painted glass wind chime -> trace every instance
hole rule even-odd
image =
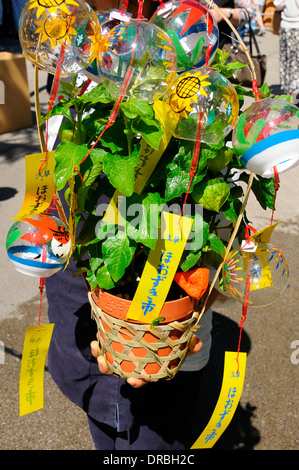
[[[20,20],[20,40],[24,56],[37,68],[55,75],[48,108],[48,116],[55,102],[60,80],[83,71],[87,78],[82,94],[91,82],[111,81],[116,87],[115,104],[109,119],[92,148],[98,143],[106,129],[113,125],[121,102],[124,98],[132,96],[152,103],[158,100],[162,103],[158,110],[166,128],[175,137],[195,142],[186,201],[199,161],[201,143],[216,144],[231,132],[234,152],[250,173],[248,188],[243,205],[244,211],[254,174],[267,178],[274,177],[277,191],[279,187],[279,174],[297,165],[299,160],[299,109],[288,102],[277,99],[260,99],[252,66],[252,88],[257,100],[239,116],[239,101],[234,87],[224,76],[214,71],[211,65],[218,45],[218,27],[210,11],[210,7],[221,10],[208,0],[208,8],[193,0],[171,1],[164,4],[161,0],[156,12],[150,20],[145,20],[142,14],[143,1],[139,0],[137,18],[133,20],[127,12],[127,2],[119,9],[97,14],[81,0],[28,0],[22,12]],[[221,271],[227,292],[243,304],[240,326],[240,338],[248,307],[262,307],[278,299],[287,285],[289,272],[287,262],[280,250],[269,243],[273,227],[274,206],[271,223],[266,229],[257,232],[253,227],[246,226],[246,239],[238,250],[230,250],[243,216],[240,214],[223,260],[210,287],[211,292]],[[7,253],[17,270],[25,274],[40,278],[40,290],[42,294],[44,278],[64,268],[73,250],[74,238],[73,222],[66,220],[54,187],[54,194],[42,214],[38,208],[14,222],[7,235]],[[42,148],[44,155],[37,169],[40,177],[52,157],[47,148],[48,119],[46,125],[46,140]],[[48,213],[54,206],[60,215],[56,218]],[[80,174],[80,166],[89,153],[72,170]]]

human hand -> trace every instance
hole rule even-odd
[[[90,343],[92,355],[96,358],[98,363],[98,367],[101,373],[105,374],[112,375],[111,371],[109,369],[107,362],[105,358],[101,353],[101,352],[98,341],[95,340]],[[135,388],[139,388],[147,383],[146,379],[142,379],[131,377],[127,379],[128,384]]]
[[[105,358],[101,353],[98,341],[95,340],[90,343],[92,355],[97,359],[99,369],[101,373],[105,374],[112,375],[111,371],[109,369],[107,362]],[[193,335],[190,341],[188,355],[192,355],[199,352],[202,346],[202,341],[195,335]],[[135,388],[139,388],[143,386],[149,382],[144,379],[142,379],[131,377],[126,380],[128,384]]]

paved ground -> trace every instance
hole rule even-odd
[[[240,404],[231,424],[215,448],[222,449],[285,450],[298,450],[298,379],[299,365],[291,361],[292,343],[299,340],[298,308],[299,292],[298,233],[299,209],[298,205],[299,187],[298,183],[299,171],[299,167],[281,176],[281,186],[278,194],[276,220],[283,220],[275,230],[271,240],[281,249],[288,260],[291,274],[288,288],[281,300],[261,311],[251,311],[248,315],[243,332],[242,349],[248,353],[247,366],[244,389]],[[1,424],[0,429],[0,449],[13,450],[94,450],[84,413],[65,398],[57,388],[46,369],[44,388],[44,409],[22,417],[18,416],[18,384],[24,335],[27,327],[36,324],[38,317],[39,302],[38,281],[17,273],[7,259],[5,249],[5,238],[12,219],[20,209],[24,195],[24,155],[39,151],[37,131],[34,127],[0,135],[0,218],[2,226],[0,241],[2,248],[0,255],[0,264],[2,272],[0,288],[0,339],[5,348],[4,355],[0,349]],[[214,315],[213,346],[210,364],[207,368],[203,386],[204,421],[209,419],[218,397],[221,372],[220,365],[224,350],[236,350],[239,332],[238,325],[241,309],[239,304],[224,308],[216,307]],[[278,38],[268,32],[259,41],[262,51],[267,55],[268,67],[266,80],[275,93],[279,91],[278,64]],[[270,212],[262,214],[252,195],[248,205],[248,214],[257,230],[270,223]],[[45,90],[46,75],[40,72],[40,94],[42,105],[45,111],[48,96]],[[33,110],[33,67],[27,63],[30,92]],[[18,49],[18,42],[11,37],[7,46],[15,53]],[[44,296],[42,316],[42,321],[47,322],[47,304]]]

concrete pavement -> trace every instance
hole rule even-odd
[[[299,272],[298,254],[299,188],[298,181],[299,167],[281,175],[276,207],[275,220],[282,220],[273,233],[272,242],[280,248],[289,262],[290,272],[289,286],[281,300],[261,311],[253,310],[249,313],[243,331],[242,347],[248,354],[245,384],[240,404],[231,425],[215,447],[219,449],[298,450],[298,357],[295,347],[299,350],[299,333],[298,310],[299,290],[298,286]],[[26,129],[0,135],[0,218],[2,225],[0,236],[1,247],[0,254],[1,277],[0,290],[0,340],[6,349],[0,356],[0,414],[1,418],[0,435],[0,449],[13,450],[94,450],[84,413],[65,398],[57,388],[46,369],[44,388],[44,408],[29,415],[18,417],[18,385],[23,343],[26,328],[37,323],[39,306],[38,280],[24,276],[15,271],[7,257],[5,247],[6,234],[23,201],[25,184],[24,165],[24,155],[40,151],[36,125]],[[224,350],[236,350],[239,332],[238,326],[242,306],[234,304],[227,307],[217,307],[214,315],[213,346],[210,364],[205,373],[202,392],[205,411],[203,423],[209,419],[218,398],[222,356]],[[275,93],[279,93],[278,56],[278,38],[267,31],[265,36],[258,39],[262,52],[267,55],[267,70],[266,81]],[[254,226],[259,229],[269,224],[271,213],[261,211],[252,194],[246,211]],[[43,110],[46,110],[48,96],[45,89],[46,73],[40,72],[40,97]],[[29,86],[32,106],[34,111],[33,84],[33,67],[27,62]],[[6,45],[13,52],[18,52],[18,41],[10,38]],[[44,295],[41,321],[47,323],[47,307]],[[199,434],[202,428],[199,422]]]

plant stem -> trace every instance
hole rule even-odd
[[[83,108],[82,104],[81,106],[76,103],[75,102],[75,107],[77,118],[76,122],[76,126],[78,131],[79,141],[79,145],[81,145],[85,142],[83,142],[82,133],[82,126],[81,128],[83,112]]]

